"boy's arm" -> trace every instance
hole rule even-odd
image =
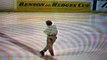
[[[57,31],[58,33],[56,26],[53,27],[49,28],[47,28],[44,32],[45,34],[50,35],[57,35]]]
[[[48,35],[50,35],[51,31],[51,29],[46,28],[48,29],[44,30],[44,33]]]
[[[53,28],[51,28],[50,35],[57,35],[57,28],[55,27]]]

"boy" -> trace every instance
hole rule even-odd
[[[44,32],[47,36],[47,44],[45,48],[39,53],[43,56],[44,56],[44,54],[48,49],[50,53],[53,57],[54,56],[53,45],[57,38],[56,36],[58,32],[56,26],[55,25],[51,25],[53,24],[52,21],[48,20],[47,22],[46,20],[46,24],[48,28],[46,28]]]

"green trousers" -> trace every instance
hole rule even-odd
[[[54,55],[53,46],[53,45],[57,38],[56,36],[48,36],[47,39],[47,43],[46,47],[41,51],[46,52],[48,49],[50,53],[52,55]]]

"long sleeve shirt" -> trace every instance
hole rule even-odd
[[[50,26],[47,26],[49,27],[45,29],[44,32],[46,35],[57,35],[58,32],[56,26],[54,25]]]

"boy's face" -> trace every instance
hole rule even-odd
[[[52,25],[48,25],[46,24],[48,27]]]
[[[45,24],[48,26],[50,25]]]
[[[46,21],[46,25],[49,26],[53,25],[52,24],[52,22],[50,21]]]
[[[47,25],[48,27],[52,25]]]

